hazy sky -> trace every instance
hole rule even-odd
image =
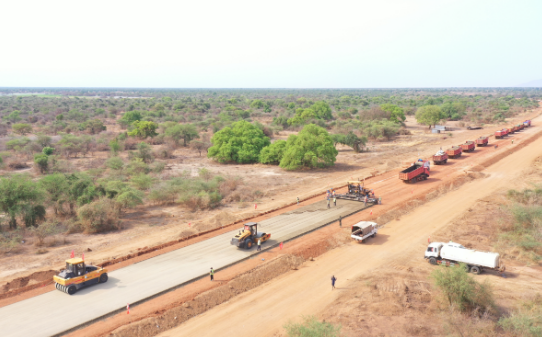
[[[0,63],[0,86],[95,87],[155,87],[330,88],[490,86],[513,86],[542,78],[542,0],[419,0],[295,1],[222,0],[218,1],[120,1],[28,1],[4,1],[2,5]]]

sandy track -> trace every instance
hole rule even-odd
[[[210,267],[218,269],[242,260],[257,253],[255,249],[247,250],[237,249],[229,245],[229,241],[238,231],[234,230],[217,236],[109,273],[108,283],[86,288],[71,296],[58,291],[54,291],[0,308],[0,316],[2,320],[0,327],[3,336],[48,336],[58,334],[124,307],[128,303],[135,303],[144,299],[195,279],[207,273]],[[267,232],[272,234],[271,240],[264,245],[264,249],[280,242],[302,234],[363,208],[363,203],[351,201],[344,201],[328,210],[324,200],[314,204],[299,208],[295,211],[280,215],[260,222],[259,231]],[[33,324],[24,324],[31,316]]]
[[[428,236],[433,232],[450,224],[454,218],[471,207],[474,202],[500,189],[510,187],[510,183],[520,175],[523,168],[529,166],[533,160],[542,155],[542,137],[528,146],[510,155],[483,171],[488,177],[476,180],[436,200],[418,208],[413,212],[397,221],[392,221],[381,230],[376,238],[362,245],[352,243],[329,252],[297,271],[292,271],[259,287],[184,323],[177,328],[158,334],[163,337],[196,336],[278,336],[282,327],[289,319],[295,319],[302,315],[317,314],[336,299],[341,290],[349,287],[351,279],[365,274],[385,265],[399,266],[408,261],[422,259]],[[333,273],[338,279],[338,290],[331,291],[330,278]],[[516,282],[512,279],[499,279],[499,282]]]

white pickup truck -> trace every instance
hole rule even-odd
[[[447,243],[437,242],[430,243],[424,254],[424,258],[434,265],[443,264],[447,266],[452,266],[459,263],[465,263],[467,270],[475,274],[479,274],[484,270],[493,270],[501,272],[504,272],[505,268],[498,253],[477,251],[466,248],[460,244],[451,241]]]
[[[378,225],[376,223],[372,222],[364,221],[362,221],[352,226],[352,230],[351,237],[357,241],[362,242],[366,239],[370,237],[375,237],[377,233],[378,229]]]

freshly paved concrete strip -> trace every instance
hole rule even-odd
[[[239,261],[256,253],[256,247],[250,250],[242,250],[230,245],[230,240],[238,231],[238,229],[129,266],[109,273],[109,281],[83,289],[71,296],[59,291],[54,291],[0,308],[0,335],[5,337],[10,336],[50,336],[59,334],[125,307],[127,303],[135,303],[189,281],[208,274],[210,267],[217,269]],[[271,239],[262,246],[263,251],[272,245],[292,238],[302,234],[364,208],[364,203],[338,199],[338,206],[328,209],[325,200],[260,222],[259,231],[271,234]]]

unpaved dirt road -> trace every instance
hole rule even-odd
[[[234,230],[215,237],[129,266],[109,273],[109,282],[84,289],[71,296],[59,291],[54,291],[0,308],[0,335],[5,336],[49,336],[58,334],[124,307],[129,303],[134,303],[207,274],[210,267],[218,269],[244,259],[257,253],[255,247],[250,250],[237,249],[229,244],[230,240],[238,231]],[[263,245],[262,249],[307,232],[364,208],[364,203],[349,201],[342,201],[335,207],[327,208],[325,200],[318,202],[260,222],[259,231],[271,233],[271,239]],[[30,316],[32,324],[27,324]]]
[[[428,237],[431,233],[450,224],[455,217],[472,207],[475,201],[504,188],[510,188],[510,182],[518,178],[524,168],[530,165],[533,160],[542,155],[542,137],[528,146],[510,155],[483,171],[487,176],[467,184],[458,189],[420,207],[408,215],[387,224],[376,237],[365,244],[352,243],[328,252],[313,262],[306,263],[304,267],[281,276],[249,292],[245,293],[194,318],[174,329],[163,332],[157,336],[166,337],[195,336],[280,336],[283,325],[291,319],[297,319],[302,315],[317,314],[336,299],[343,289],[348,288],[351,280],[383,266],[395,266],[399,268],[407,262],[414,260],[422,260]],[[333,274],[338,278],[336,290],[331,290],[330,278]],[[500,282],[516,283],[517,279],[499,279]],[[487,277],[499,277],[494,274]]]

